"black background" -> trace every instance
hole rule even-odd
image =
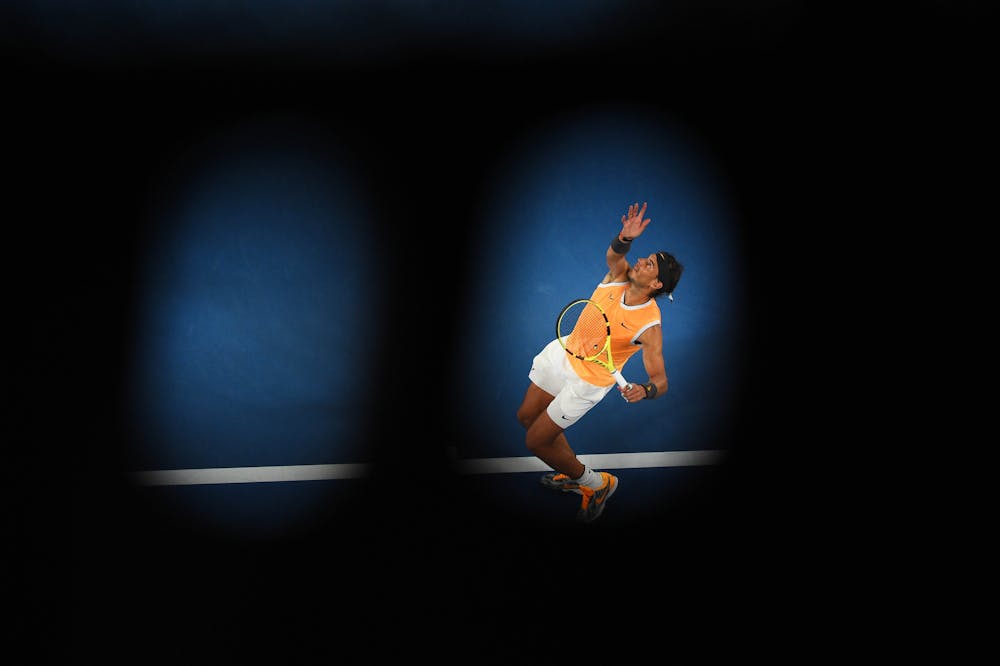
[[[356,652],[369,659],[422,657],[491,663],[616,657],[615,664],[697,655],[700,662],[732,649],[767,657],[781,652],[788,633],[812,629],[804,608],[834,588],[851,543],[830,537],[843,523],[826,515],[832,501],[816,489],[831,473],[819,459],[837,443],[838,428],[820,416],[830,384],[806,398],[802,382],[833,367],[831,355],[816,357],[817,313],[807,305],[831,275],[814,270],[843,236],[829,231],[838,205],[830,176],[854,182],[852,198],[867,186],[861,165],[852,171],[842,149],[858,139],[851,129],[867,92],[884,91],[870,74],[885,61],[857,62],[858,52],[878,54],[883,22],[861,24],[856,16],[790,3],[692,5],[638,11],[597,38],[538,53],[441,41],[370,58],[292,47],[207,53],[169,43],[129,43],[120,56],[106,48],[100,58],[81,59],[36,34],[15,12],[5,40],[8,188],[6,226],[8,317],[15,340],[8,355],[12,465],[5,470],[13,564],[7,579],[17,609],[12,632],[33,654],[105,660],[119,656],[247,662],[263,656],[325,660]],[[421,446],[374,418],[370,429],[386,482],[384,491],[359,493],[350,512],[293,539],[248,545],[179,525],[122,484],[121,379],[146,211],[185,147],[242,117],[279,112],[350,128],[358,169],[371,186],[371,225],[394,232],[394,246],[358,250],[392,255],[401,281],[426,273],[437,251],[458,258],[475,241],[467,211],[475,210],[481,188],[508,141],[544,117],[584,105],[624,100],[659,110],[693,128],[721,160],[743,227],[751,316],[746,401],[731,436],[744,444],[721,481],[644,528],[542,530],[463,510],[462,487],[450,479],[445,452],[452,426],[435,404],[413,403],[405,422],[440,436]],[[458,319],[461,311],[444,309],[437,316]]]

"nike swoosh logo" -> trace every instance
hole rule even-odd
[[[567,420],[569,420],[566,416],[562,415],[561,414],[561,418]]]
[[[627,330],[630,330],[629,327],[626,326],[624,322],[620,322],[621,326]]]

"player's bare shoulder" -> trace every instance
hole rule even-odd
[[[644,349],[653,351],[662,349],[663,340],[662,327],[662,323],[656,323],[645,329],[638,337],[636,341],[643,345]]]
[[[626,261],[624,265],[624,270],[617,271],[613,268],[606,273],[601,283],[604,284],[628,282],[628,268],[629,266]]]

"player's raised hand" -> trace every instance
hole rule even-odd
[[[627,214],[622,216],[622,229],[621,236],[627,238],[635,238],[639,236],[652,221],[648,218],[643,219],[647,207],[647,203],[643,202],[640,209],[639,203],[634,203],[629,206]]]

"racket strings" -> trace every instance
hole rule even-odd
[[[575,355],[585,358],[592,358],[604,351],[608,342],[609,333],[607,320],[599,309],[589,303],[581,303],[573,306],[564,317],[561,330],[570,330],[566,343],[566,348]]]

